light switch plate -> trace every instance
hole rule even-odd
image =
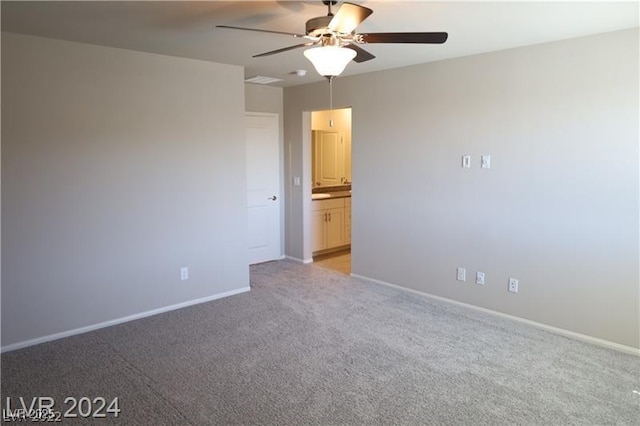
[[[462,167],[465,168],[471,168],[471,156],[469,155],[463,155],[462,160]]]
[[[466,269],[464,268],[459,267],[458,269],[457,267],[457,280],[460,281],[466,281]]]

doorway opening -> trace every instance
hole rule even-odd
[[[349,275],[351,271],[351,214],[352,180],[351,160],[352,152],[352,120],[351,107],[340,109],[316,111],[311,113],[311,233],[311,248],[314,263]]]

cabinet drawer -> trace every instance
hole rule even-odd
[[[344,207],[344,198],[338,198],[334,199],[330,199],[316,200],[312,201],[312,211],[324,210],[334,208],[340,208]]]

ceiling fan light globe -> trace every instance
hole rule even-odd
[[[319,74],[326,77],[337,76],[343,72],[349,62],[356,56],[356,52],[352,49],[335,46],[323,46],[305,50],[304,53],[305,57],[311,62]]]

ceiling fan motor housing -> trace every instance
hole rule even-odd
[[[323,16],[319,17],[313,18],[306,22],[306,35],[313,37],[321,37],[325,35],[332,35],[331,31],[328,27],[333,17],[334,16]]]

